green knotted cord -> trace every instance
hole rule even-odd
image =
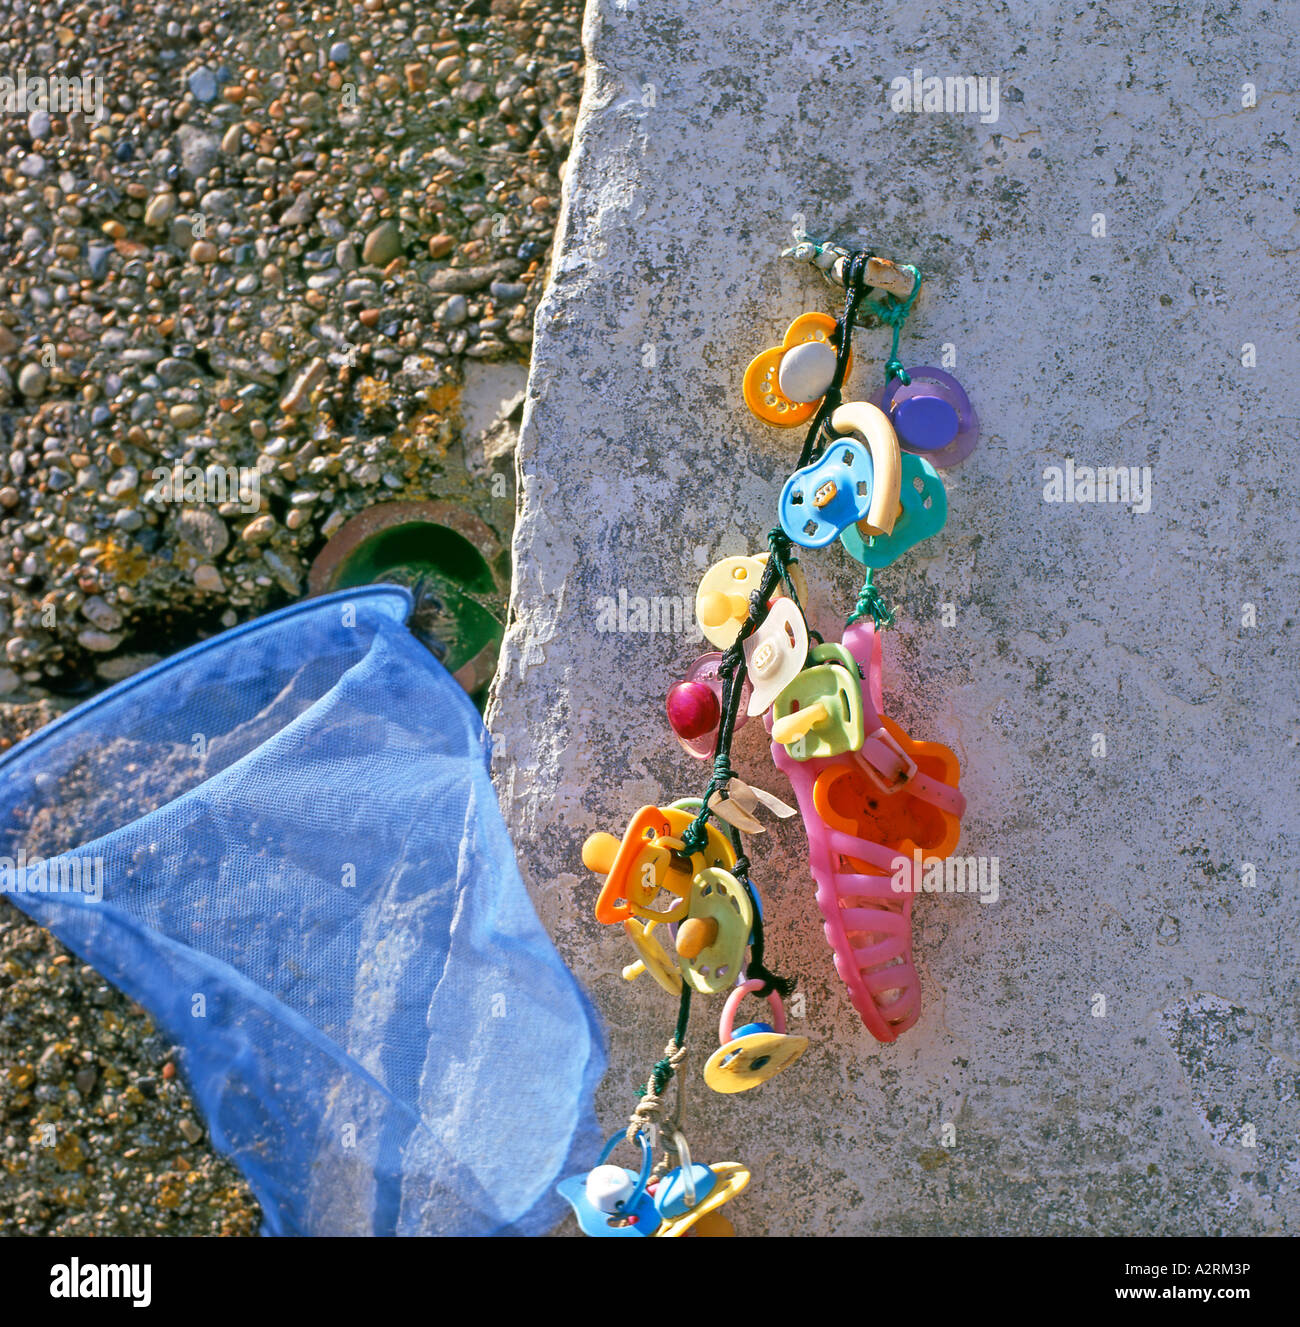
[[[892,342],[890,355],[885,367],[886,384],[896,377],[906,386],[910,384],[911,379],[898,357],[901,330],[918,296],[923,280],[921,270],[915,264],[904,264],[901,270],[910,271],[914,277],[914,285],[906,299],[900,301],[892,295],[887,297],[890,302],[879,311],[879,319],[892,327]]]
[[[780,585],[800,612],[804,611],[790,573],[792,544],[779,527],[768,533],[770,554],[758,587],[751,596],[749,612],[732,645],[725,649],[719,671],[723,684],[721,714],[711,776],[702,797],[700,810],[681,838],[687,854],[702,851],[707,845],[707,822],[713,813],[708,804],[713,794],[724,789],[735,775],[730,762],[730,751],[744,683],[737,675],[744,667],[743,644],[766,619],[773,594]],[[846,301],[836,336],[837,362],[833,380],[810,426],[797,469],[809,464],[824,425],[840,401],[857,307],[867,291],[863,277],[868,255],[856,254],[846,273]],[[691,1004],[691,986],[683,982],[674,1036],[664,1056],[653,1065],[649,1079],[641,1088],[642,1101],[628,1128],[629,1137],[660,1108],[662,1095],[683,1059]],[[736,853],[736,874],[754,908],[754,924],[746,977],[763,981],[760,996],[775,991],[786,999],[796,983],[772,972],[764,963],[764,932],[756,891],[749,877],[750,863],[736,827],[726,826]],[[903,267],[914,275],[914,287],[904,301],[891,297],[878,316],[893,329],[892,346],[886,369],[886,382],[898,377],[905,386],[911,381],[898,356],[901,329],[915,302],[923,280],[920,269],[911,263]],[[878,628],[893,626],[894,616],[873,584],[873,571],[869,569],[848,624],[870,615]]]
[[[894,612],[888,607],[874,583],[874,570],[869,568],[853,610],[846,620],[846,625],[851,625],[865,617],[870,616],[878,629],[893,627],[895,620]]]

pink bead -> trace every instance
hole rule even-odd
[[[673,686],[668,693],[666,706],[670,724],[675,732],[684,739],[690,740],[702,737],[715,729],[720,721],[720,703],[713,690],[704,683],[693,681],[684,681]]]

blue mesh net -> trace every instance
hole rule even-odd
[[[590,1100],[604,1065],[604,1038],[591,1007],[538,921],[519,875],[487,770],[488,736],[471,701],[406,627],[410,596],[386,585],[314,599],[219,636],[113,688],[38,733],[0,760],[0,889],[141,1005],[182,1049],[181,1065],[218,1148],[237,1161],[263,1207],[267,1234],[535,1234],[560,1219],[553,1183],[599,1147]]]

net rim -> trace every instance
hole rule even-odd
[[[352,588],[302,600],[258,617],[195,644],[109,687],[63,714],[0,755],[0,775],[8,774],[41,744],[73,724],[81,722],[92,712],[114,702],[138,687],[147,685],[215,649],[223,648],[238,639],[302,614],[318,611],[333,603],[362,599],[375,602],[394,611],[394,620],[405,624],[414,608],[414,598],[406,586],[384,583]]]

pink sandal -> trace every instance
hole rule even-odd
[[[859,751],[799,761],[781,743],[772,742],[772,758],[792,783],[809,839],[811,869],[835,965],[865,1026],[879,1041],[892,1042],[917,1021],[921,1006],[919,978],[912,957],[911,917],[917,862],[949,856],[956,847],[965,800],[957,787],[959,768],[953,752],[938,743],[914,743],[898,725],[883,717],[881,638],[865,620],[846,628],[843,643],[861,666],[865,740]]]

